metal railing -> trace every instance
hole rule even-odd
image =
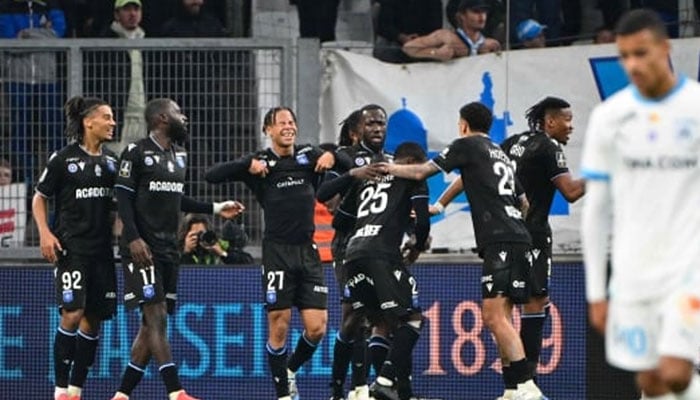
[[[24,207],[17,207],[14,221],[0,211],[0,227],[25,225],[26,233],[20,238],[8,239],[7,232],[0,231],[2,246],[37,246],[38,239],[30,213],[30,199],[34,185],[50,154],[66,144],[62,106],[73,95],[101,97],[112,105],[118,125],[111,146],[117,153],[129,142],[147,135],[141,116],[145,101],[157,97],[168,97],[176,100],[190,119],[190,137],[187,145],[190,156],[187,179],[187,194],[202,200],[233,198],[246,202],[248,210],[244,219],[252,243],[259,243],[262,226],[261,213],[251,194],[240,185],[212,186],[203,181],[204,171],[214,163],[234,158],[262,147],[261,118],[268,108],[282,104],[295,106],[300,117],[300,140],[317,142],[318,84],[297,85],[297,73],[303,77],[319,73],[318,42],[314,40],[254,39],[53,39],[49,40],[0,40],[0,158],[8,159],[12,165],[14,188],[23,188],[1,192],[0,209],[24,202]]]

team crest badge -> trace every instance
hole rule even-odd
[[[72,163],[70,163],[69,165],[68,163],[67,170],[71,173],[76,173],[78,170],[78,166],[76,164]]]
[[[361,157],[357,157],[355,160],[355,165],[360,166],[366,165],[365,164],[366,162],[364,158]]]
[[[309,160],[306,154],[300,154],[296,156],[296,160],[298,164],[305,165],[309,164]]]
[[[173,162],[172,161],[168,161],[167,163],[167,167],[168,171],[172,173],[175,172],[175,167]]]
[[[94,170],[95,175],[98,177],[100,177],[102,175],[102,171],[101,167],[97,164],[96,163]]]
[[[109,172],[115,172],[116,168],[114,161],[113,161],[110,159],[109,158],[106,162],[107,168]]]
[[[266,301],[268,304],[272,304],[276,303],[277,299],[276,292],[273,290],[268,290],[266,296]]]
[[[149,299],[154,297],[155,295],[155,290],[153,286],[153,285],[148,284],[150,285],[145,285],[143,288],[143,294],[146,299]]]
[[[144,159],[144,164],[147,166],[152,166],[154,163],[154,161],[152,157],[148,156],[147,155]]]
[[[73,302],[74,299],[73,290],[64,290],[62,294],[62,298],[64,303],[69,303]]]
[[[184,157],[181,156],[177,156],[176,159],[177,165],[181,168],[185,168],[185,162]]]

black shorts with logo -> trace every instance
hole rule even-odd
[[[533,262],[529,280],[531,296],[538,297],[548,296],[549,292],[549,287],[551,275],[552,255],[552,240],[551,235],[540,235],[532,234],[533,244],[531,250]]]
[[[530,296],[529,285],[529,279],[532,263],[532,259],[530,251],[530,245],[525,243],[495,243],[484,246],[481,253],[483,260],[481,284],[483,298],[494,298],[500,295],[510,298],[513,303],[518,304],[526,303]]]
[[[349,288],[350,300],[354,310],[364,310],[367,314],[382,313],[392,313],[399,317],[421,311],[419,300],[419,293],[415,279],[406,268],[398,262],[394,263],[389,260],[380,258],[362,258],[346,262],[348,276],[347,287]]]
[[[179,271],[179,263],[161,258],[153,258],[153,266],[140,267],[133,263],[131,256],[122,256],[122,267],[124,275],[124,301],[127,309],[133,309],[145,303],[157,303],[166,301],[168,313],[172,314],[174,310],[177,297],[177,286]]]
[[[312,243],[290,245],[264,240],[262,248],[262,279],[266,308],[270,310],[286,309],[295,306],[300,309],[327,309],[328,288],[325,283],[324,271],[316,245]]]
[[[54,272],[55,277],[56,301],[60,308],[69,311],[83,309],[85,314],[97,317],[102,320],[111,319],[116,312],[116,292],[117,288],[115,264],[111,249],[107,248],[104,252],[98,255],[82,255],[73,253],[69,251],[57,261]]]

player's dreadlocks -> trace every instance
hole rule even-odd
[[[362,114],[361,110],[358,109],[349,114],[341,123],[341,127],[338,146],[353,146],[353,138],[351,138],[350,133],[352,131],[357,131],[361,118]]]
[[[67,101],[64,107],[64,111],[67,122],[65,132],[70,141],[75,141],[82,143],[85,131],[83,124],[83,120],[96,109],[103,105],[108,105],[108,103],[101,99],[92,97],[85,98],[80,96],[75,96]]]
[[[545,117],[548,112],[556,110],[556,111],[567,108],[570,108],[570,104],[566,101],[560,98],[549,96],[551,97],[546,97],[531,107],[527,110],[525,116],[528,122],[528,125],[531,131],[542,131]]]

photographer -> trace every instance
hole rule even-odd
[[[208,218],[201,214],[189,214],[185,216],[180,232],[180,240],[182,252],[181,257],[181,264],[192,264],[207,265],[222,264],[224,259],[228,258],[228,254],[225,250],[228,246],[220,241],[217,234],[211,228],[211,224]]]
[[[180,233],[180,241],[182,250],[181,263],[186,264],[212,265],[221,264],[252,264],[254,261],[252,256],[243,250],[247,242],[247,236],[242,226],[232,221],[228,221],[224,224],[220,235],[213,231],[209,220],[206,216],[199,214],[189,214],[184,218]]]

